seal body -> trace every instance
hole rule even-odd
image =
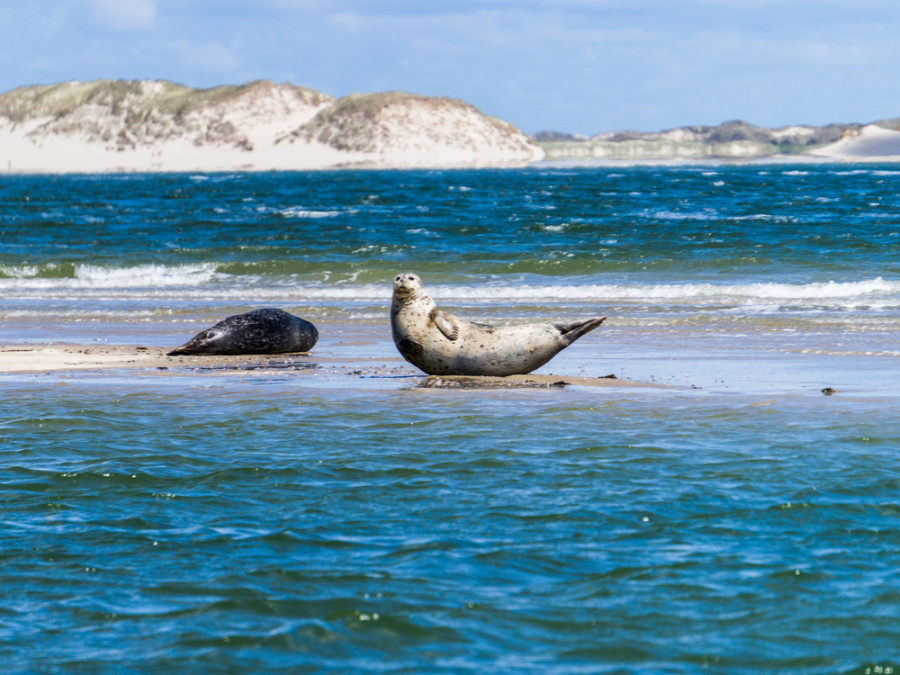
[[[279,309],[265,308],[226,318],[211,328],[200,333],[183,345],[171,351],[168,355],[227,355],[250,354],[271,354],[309,351],[318,340],[318,331],[312,323]]]
[[[537,323],[507,326],[492,326],[464,321],[439,309],[426,291],[420,277],[411,273],[403,273],[394,279],[391,319],[393,338],[398,350],[405,359],[428,374],[437,375],[470,375],[503,376],[528,373],[542,366],[577,339],[598,327],[607,317],[597,317],[573,323]]]

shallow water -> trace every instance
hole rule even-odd
[[[862,672],[866,665],[898,662],[898,430],[896,412],[879,401],[849,402],[833,397],[766,400],[689,392],[648,395],[571,389],[514,391],[344,390],[337,397],[282,376],[245,383],[216,378],[95,384],[91,378],[13,386],[3,407],[4,470],[2,659],[10,671],[223,672],[245,671],[616,672]]]
[[[2,451],[0,658],[6,672],[470,672],[863,673],[900,667],[899,433],[896,380],[900,329],[900,175],[889,166],[707,166],[702,167],[435,172],[54,177],[0,177],[0,339],[5,343],[62,340],[174,346],[229,313],[274,304],[315,320],[322,334],[308,371],[152,371],[0,375],[0,447]],[[540,370],[556,374],[624,377],[661,387],[424,390],[410,368],[402,376],[378,374],[398,367],[386,317],[392,275],[407,268],[421,274],[439,303],[468,318],[500,321],[608,314],[608,322]]]

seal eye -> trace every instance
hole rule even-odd
[[[406,278],[410,281],[414,281],[414,276],[410,275]]]

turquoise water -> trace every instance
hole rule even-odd
[[[665,400],[588,392],[527,390],[499,399],[494,393],[421,390],[361,392],[326,398],[284,379],[246,387],[38,385],[8,389],[4,408],[2,657],[8,672],[742,672],[864,672],[867,666],[899,663],[898,431],[896,410],[829,399],[767,403],[667,396]]]
[[[609,314],[608,324],[561,354],[540,372],[623,376],[668,386],[649,389],[441,390],[418,388],[418,376],[328,376],[328,368],[262,373],[122,371],[1,375],[0,444],[2,451],[0,658],[6,672],[67,672],[866,673],[900,668],[900,416],[896,386],[900,340],[900,173],[890,166],[712,166],[590,169],[543,166],[523,170],[0,178],[0,339],[4,344],[70,341],[173,346],[229,313],[272,304],[311,318],[324,329],[315,355],[355,361],[397,358],[386,323],[391,279],[400,270],[418,271],[440,304],[479,321]]]
[[[896,330],[900,295],[900,172],[885,166],[810,165],[803,167],[764,165],[661,168],[583,169],[537,168],[510,171],[348,172],[252,174],[5,177],[0,178],[0,209],[4,238],[0,253],[1,338],[12,339],[34,326],[33,339],[44,340],[59,321],[64,337],[75,323],[100,322],[111,339],[114,321],[153,334],[168,327],[182,336],[185,322],[193,329],[226,312],[275,303],[320,320],[381,322],[391,289],[386,281],[405,268],[418,272],[438,301],[477,317],[609,313],[611,326],[708,325],[729,321],[807,329],[812,325],[874,333]],[[896,352],[896,343],[868,345]]]
[[[853,169],[832,165],[812,165],[804,168],[768,166],[596,169],[529,169],[518,171],[348,172],[253,174],[1,177],[0,204],[6,241],[0,254],[0,277],[10,289],[49,288],[36,280],[60,279],[60,288],[119,287],[122,282],[195,286],[215,281],[236,293],[244,286],[277,286],[301,282],[320,294],[336,283],[379,284],[400,265],[413,265],[434,283],[460,284],[516,276],[538,285],[561,279],[569,283],[722,283],[743,281],[806,284],[817,282],[867,282],[888,278],[894,291],[900,269],[900,234],[898,226],[900,171],[876,167]]]

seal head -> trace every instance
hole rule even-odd
[[[252,354],[274,354],[296,352],[308,352],[318,340],[318,331],[312,323],[279,309],[265,308],[226,318],[211,328],[200,333],[183,345],[171,351],[168,355],[229,355]]]
[[[598,327],[607,317],[597,317],[571,323],[539,323],[505,326],[493,326],[465,321],[438,308],[419,277],[411,272],[395,276],[391,312],[392,335],[397,349],[405,359],[428,374],[437,375],[479,375],[502,376],[528,373],[542,366],[577,339]]]

